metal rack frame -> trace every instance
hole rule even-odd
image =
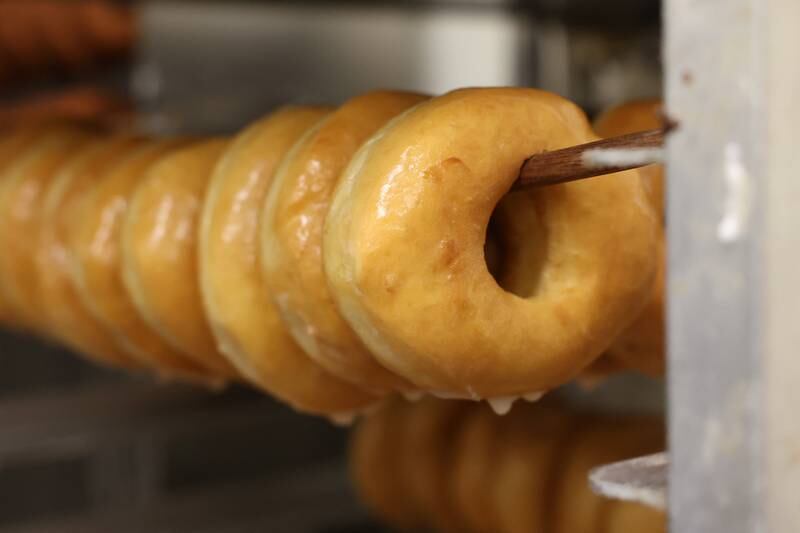
[[[800,66],[793,56],[800,45],[800,3],[795,0],[665,0],[665,75],[667,110],[680,127],[668,143],[669,199],[669,336],[670,514],[672,531],[682,533],[797,532],[800,528],[800,418],[795,411],[800,404],[800,362],[795,353],[800,341],[797,263],[800,258],[800,214],[795,204],[800,195],[800,167],[792,129],[800,112]]]

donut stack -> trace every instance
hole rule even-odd
[[[559,407],[538,405],[516,408],[508,417],[498,417],[483,405],[426,399],[416,403],[387,402],[380,410],[357,426],[351,442],[350,465],[355,488],[365,505],[380,519],[401,530],[425,530],[466,533],[660,533],[666,532],[665,514],[634,503],[607,500],[593,493],[588,484],[588,471],[595,466],[663,449],[663,420],[646,417],[610,417],[571,414]]]
[[[99,363],[220,387],[229,382],[248,382],[302,411],[345,419],[396,393],[489,401],[499,412],[507,411],[515,398],[538,399],[542,393],[571,380],[602,355],[628,367],[638,367],[637,347],[617,356],[613,347],[652,300],[664,234],[645,179],[636,171],[508,194],[523,161],[532,154],[597,139],[581,110],[557,95],[533,89],[461,89],[435,98],[406,92],[376,91],[356,96],[339,107],[297,106],[278,109],[232,138],[151,138],[135,135],[109,135],[66,122],[31,126],[4,133],[0,146],[0,321],[65,344]]]

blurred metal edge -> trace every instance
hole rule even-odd
[[[667,454],[663,452],[601,466],[591,470],[589,474],[590,486],[596,493],[609,498],[620,500],[640,503],[657,509],[665,510],[667,501],[667,474],[669,466],[669,460]]]

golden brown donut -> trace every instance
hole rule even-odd
[[[44,200],[42,229],[36,256],[36,273],[41,292],[41,311],[46,320],[49,333],[75,350],[101,363],[129,368],[139,368],[135,359],[116,344],[111,334],[93,317],[82,303],[73,277],[74,269],[73,251],[68,242],[69,226],[82,215],[79,206],[85,191],[122,157],[140,144],[142,140],[132,137],[125,136],[90,142],[60,168],[49,188]]]
[[[203,310],[198,277],[198,222],[207,187],[215,164],[228,145],[227,140],[215,139],[195,143],[178,149],[166,155],[150,168],[134,193],[123,224],[122,247],[123,281],[137,309],[149,326],[159,333],[172,348],[185,354],[223,380],[237,377],[237,372],[219,352]]]
[[[341,172],[361,144],[392,117],[425,99],[422,95],[401,92],[375,91],[351,99],[328,116],[294,145],[276,172],[265,206],[262,221],[262,258],[265,281],[292,336],[313,359],[332,373],[367,390],[384,393],[394,389],[409,389],[409,384],[377,363],[340,315],[329,292],[322,267],[322,230],[331,197]]]
[[[663,420],[653,417],[628,417],[616,420],[605,417],[583,417],[578,423],[578,430],[567,445],[561,472],[553,489],[554,498],[551,529],[552,533],[601,532],[608,506],[611,502],[594,493],[589,486],[588,477],[589,471],[594,467],[662,450],[664,443]]]
[[[603,533],[667,533],[667,522],[665,513],[661,511],[636,503],[619,501],[612,501],[608,505]]]
[[[12,206],[6,202],[6,195],[13,182],[8,169],[25,157],[25,153],[44,133],[41,127],[22,127],[3,133],[0,139],[0,221],[5,221],[7,215]],[[6,284],[12,282],[4,277],[4,270],[0,267],[0,324],[14,326],[16,322],[12,305],[8,302],[9,298],[5,296]],[[0,247],[3,247],[5,235],[3,231],[4,225],[0,225]]]
[[[122,227],[132,194],[148,169],[163,156],[187,143],[181,140],[159,142],[153,141],[134,148],[127,157],[121,158],[87,189],[79,209],[81,213],[70,226],[68,236],[75,263],[75,280],[81,300],[96,320],[100,321],[114,336],[116,342],[145,367],[155,370],[161,377],[184,379],[206,383],[213,379],[205,369],[187,356],[173,349],[154,331],[140,317],[127,292],[122,281],[121,249]]]
[[[207,195],[200,226],[200,280],[206,313],[220,350],[248,381],[275,395],[299,410],[328,414],[346,414],[376,402],[377,398],[335,377],[311,360],[295,343],[287,331],[263,281],[258,258],[258,222],[260,213],[276,167],[291,145],[311,126],[331,110],[325,107],[285,107],[271,114],[246,129],[234,139],[215,169]]]
[[[498,452],[502,439],[501,429],[507,425],[507,418],[498,416],[485,404],[474,404],[470,414],[463,422],[452,451],[454,456],[451,479],[451,489],[456,508],[465,526],[465,530],[474,533],[497,533],[500,521],[497,509],[489,503],[496,478],[496,464],[498,460]]]
[[[658,224],[636,171],[510,194],[502,205],[518,205],[531,233],[547,237],[536,244],[546,251],[540,254],[526,252],[528,264],[517,268],[539,269],[535,283],[503,290],[487,269],[483,248],[489,216],[514,182],[523,161],[533,153],[587,142],[596,139],[582,113],[571,102],[537,89],[460,89],[419,105],[381,130],[355,155],[337,187],[325,225],[324,263],[329,285],[343,315],[380,362],[419,387],[451,396],[494,398],[531,394],[564,383],[600,355],[645,303],[655,269],[654,251]]]
[[[659,128],[663,127],[663,103],[658,99],[648,99],[628,102],[608,109],[597,118],[594,123],[594,130],[602,137],[610,137]],[[664,191],[664,174],[662,165],[650,165],[640,169],[640,174],[644,182],[648,195],[657,211],[663,218],[665,206]]]
[[[426,525],[422,515],[408,496],[409,490],[406,480],[406,470],[410,465],[397,459],[402,455],[406,431],[406,421],[412,407],[396,397],[386,401],[376,413],[363,419],[356,427],[351,439],[350,452],[350,471],[356,492],[360,499],[375,515],[401,530],[412,530]]]
[[[660,376],[664,374],[666,356],[665,311],[666,244],[663,229],[660,233],[657,255],[658,268],[650,300],[632,324],[620,334],[608,351],[608,355],[623,365],[635,369],[652,376]],[[628,103],[611,109],[606,112],[597,119],[595,126],[597,133],[604,137],[609,137],[662,127],[661,102],[657,100],[648,100]],[[664,191],[664,171],[662,165],[650,165],[639,170],[641,174],[652,204],[663,221],[665,212]]]
[[[498,518],[497,533],[523,533],[548,531],[550,513],[554,504],[552,489],[559,472],[563,455],[563,447],[573,426],[573,418],[564,412],[539,406],[524,405],[514,409],[504,422],[505,428],[496,451],[493,469],[493,480],[487,507],[492,507]]]
[[[445,401],[427,397],[411,405],[405,421],[405,433],[403,437],[403,448],[397,461],[404,465],[405,482],[408,492],[406,496],[415,509],[420,513],[420,519],[435,531],[446,532],[457,532],[464,531],[464,522],[459,513],[454,494],[451,490],[454,467],[453,447],[457,441],[458,429],[469,409],[475,405],[460,401]]]
[[[9,166],[5,168],[2,198],[0,202],[0,248],[3,252],[0,256],[0,281],[4,298],[18,324],[24,327],[46,332],[42,327],[43,301],[35,266],[38,239],[43,222],[43,207],[46,193],[60,168],[80,146],[84,145],[90,140],[90,133],[84,129],[57,124],[43,134]]]

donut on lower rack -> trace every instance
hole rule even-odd
[[[320,122],[294,145],[278,168],[265,205],[262,222],[262,259],[266,283],[289,330],[295,339],[314,360],[335,375],[365,389],[378,393],[411,388],[408,383],[379,364],[364,346],[350,327],[341,317],[328,288],[322,265],[322,231],[333,191],[345,166],[361,144],[378,129],[399,113],[425,99],[422,95],[401,92],[375,91],[350,99]]]
[[[564,412],[535,405],[526,405],[516,409],[510,414],[502,434],[495,437],[500,441],[497,446],[487,506],[492,507],[498,519],[497,533],[521,533],[550,531],[549,519],[554,502],[552,490],[562,467],[563,451],[574,425],[574,419]]]
[[[667,533],[667,521],[664,512],[637,503],[621,501],[609,502],[609,507],[606,511],[604,533]]]
[[[552,488],[553,495],[552,518],[550,529],[551,533],[572,533],[602,530],[597,526],[605,522],[606,514],[611,507],[625,504],[605,499],[593,492],[589,485],[588,474],[592,468],[605,464],[663,450],[664,442],[663,422],[660,418],[641,416],[630,416],[617,419],[600,415],[593,417],[579,417],[576,421],[577,431],[565,446],[561,469]]]
[[[203,300],[210,325],[221,351],[247,380],[280,398],[299,410],[326,414],[341,415],[361,409],[376,402],[377,398],[334,376],[315,363],[294,341],[286,329],[263,281],[259,260],[258,219],[277,165],[294,142],[310,127],[331,111],[324,107],[287,107],[274,112],[246,129],[235,138],[216,167],[210,184],[200,225],[200,275]]]
[[[323,252],[328,284],[341,312],[381,364],[420,387],[448,396],[487,398],[518,396],[545,390],[566,382],[603,352],[646,303],[654,273],[658,223],[637,172],[631,171],[576,182],[511,193],[505,198],[526,158],[535,153],[591,141],[596,138],[579,109],[556,95],[532,89],[467,89],[455,91],[421,104],[385,127],[358,151],[340,179],[326,220]],[[537,237],[515,252],[520,263],[495,280],[488,271],[483,255],[487,224],[498,202],[526,227],[524,231]]]
[[[399,462],[405,465],[404,474],[408,492],[406,496],[420,516],[420,520],[437,531],[457,533],[464,530],[464,523],[460,515],[453,492],[451,478],[454,465],[453,447],[457,440],[459,426],[470,412],[470,406],[464,402],[442,401],[427,397],[410,406],[405,417],[403,443],[403,448],[400,452]]]
[[[130,137],[120,137],[109,140],[96,140],[89,143],[64,165],[60,169],[46,194],[43,211],[44,222],[37,257],[37,265],[42,297],[42,312],[46,318],[48,331],[55,337],[79,352],[101,361],[129,368],[140,368],[138,361],[118,345],[108,330],[90,314],[79,297],[78,288],[73,279],[74,267],[72,249],[69,243],[69,226],[81,217],[78,207],[86,189],[97,180],[123,156],[143,141]]]
[[[657,253],[657,272],[652,288],[651,296],[647,304],[632,324],[622,332],[608,350],[607,355],[624,366],[635,369],[652,376],[664,375],[666,357],[665,310],[666,244],[663,228],[659,235]],[[595,128],[598,134],[605,137],[615,136],[662,127],[661,102],[657,100],[646,100],[627,103],[613,108],[602,114],[595,123]],[[664,170],[662,165],[649,165],[639,170],[650,200],[663,223],[665,219],[664,180]]]
[[[121,248],[122,227],[133,192],[149,168],[167,154],[187,144],[186,140],[152,141],[132,149],[127,157],[122,158],[88,189],[78,209],[81,214],[70,226],[69,239],[75,265],[74,276],[80,298],[93,317],[111,332],[118,344],[134,357],[142,366],[156,372],[161,377],[167,379],[175,378],[205,384],[212,378],[207,370],[187,356],[171,347],[153,330],[141,318],[125,288],[122,279]]]
[[[402,460],[407,419],[413,408],[396,397],[385,401],[376,413],[361,420],[353,433],[350,448],[350,473],[359,497],[376,515],[400,530],[411,530],[426,526],[420,513],[409,496],[409,485],[406,479],[407,469],[411,466]]]
[[[500,518],[497,510],[491,502],[491,495],[496,472],[495,467],[498,460],[503,428],[506,424],[506,418],[500,418],[485,404],[476,404],[472,409],[470,415],[463,420],[452,451],[453,459],[450,491],[453,493],[453,499],[467,531],[474,533],[495,533],[499,531]]]
[[[123,225],[122,248],[123,281],[137,309],[149,326],[159,333],[172,348],[185,354],[217,377],[218,385],[239,375],[219,351],[204,312],[199,284],[197,255],[198,222],[206,191],[214,166],[228,145],[228,140],[214,139],[196,142],[167,154],[151,167],[135,191]]]

